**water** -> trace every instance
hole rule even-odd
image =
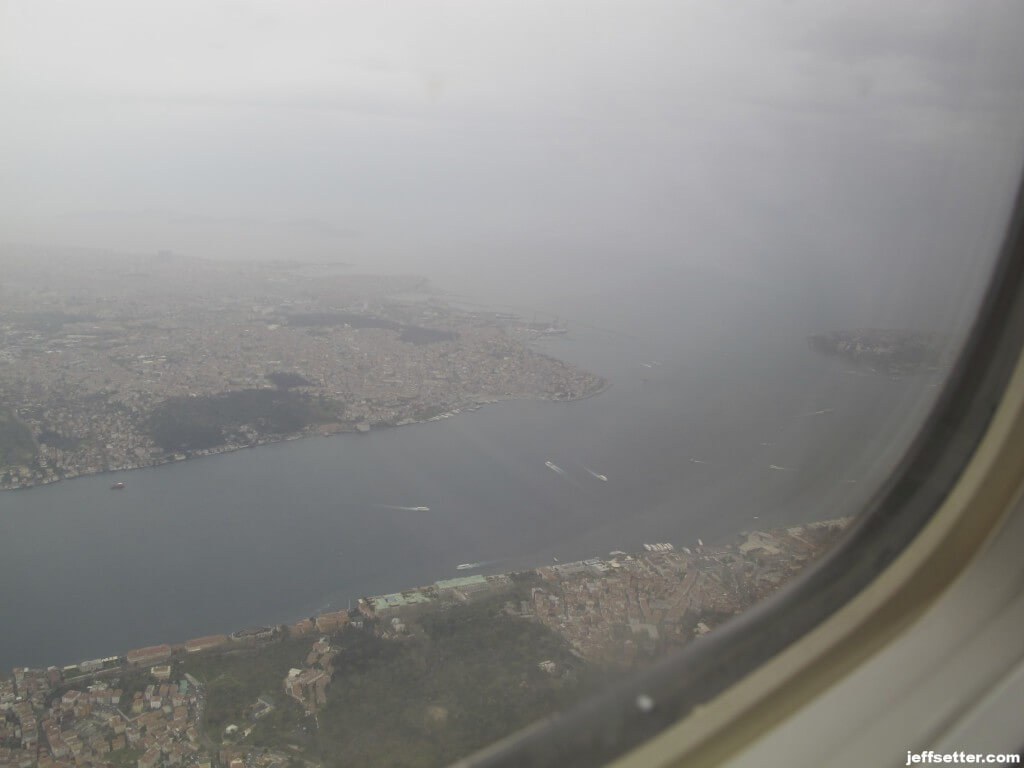
[[[809,351],[803,334],[838,324],[781,310],[772,313],[718,312],[695,296],[680,301],[675,289],[664,289],[647,304],[622,309],[607,290],[569,296],[571,335],[542,341],[539,348],[605,375],[612,386],[598,397],[572,403],[507,402],[437,422],[357,435],[311,438],[125,473],[80,478],[32,490],[0,494],[0,666],[60,664],[252,625],[293,620],[352,600],[459,575],[458,563],[485,562],[487,573],[641,548],[642,542],[714,543],[746,529],[832,517],[856,508],[895,459],[926,401],[929,379],[861,375]],[[112,480],[125,480],[126,490],[110,492]],[[544,466],[548,459],[566,471],[563,476]],[[608,476],[602,483],[583,467]]]

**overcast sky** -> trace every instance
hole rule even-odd
[[[832,281],[868,272],[915,275],[926,265],[936,274],[960,277],[990,254],[1020,168],[1024,121],[1024,7],[1016,0],[722,2],[718,0],[538,0],[303,2],[8,0],[0,3],[0,240],[152,251],[164,248],[215,258],[322,257],[419,268],[460,263],[559,263],[676,262],[747,280],[794,279],[809,272]]]

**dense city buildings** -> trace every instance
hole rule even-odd
[[[204,702],[201,688],[184,678],[172,679],[155,666],[144,679],[150,681],[129,696],[120,688],[97,676],[65,681],[54,667],[47,670],[15,669],[11,679],[0,682],[0,764],[5,768],[53,768],[77,766],[116,766],[144,768],[191,765],[206,768],[213,764],[214,756],[201,742],[199,724]]]
[[[849,521],[842,519],[767,532],[749,532],[742,535],[737,545],[648,552],[638,555],[619,554],[607,560],[597,559],[538,568],[544,583],[531,589],[531,599],[519,608],[523,615],[532,616],[563,636],[575,651],[591,662],[628,667],[639,659],[651,657],[668,648],[681,646],[703,635],[731,616],[739,614],[780,587],[836,539]]]
[[[565,328],[493,312],[459,309],[417,277],[348,275],[342,267],[311,272],[308,265],[281,263],[247,265],[215,263],[168,254],[131,258],[100,254],[54,255],[7,256],[8,274],[0,292],[0,488],[24,487],[89,473],[146,466],[304,435],[366,430],[440,418],[498,400],[522,398],[569,400],[591,395],[604,385],[602,379],[528,348],[526,341]]]
[[[848,520],[742,533],[735,542],[711,546],[655,541],[636,554],[623,552],[512,573],[482,573],[484,563],[463,563],[459,576],[392,593],[358,598],[350,609],[325,612],[282,626],[258,626],[133,649],[60,667],[15,669],[0,681],[0,768],[310,768],[339,762],[326,757],[352,748],[353,764],[380,750],[381,764],[402,764],[401,750],[431,748],[440,763],[578,700],[607,676],[627,671],[700,638],[780,587],[839,536]],[[88,473],[145,466],[306,435],[353,432],[439,419],[507,398],[574,400],[601,390],[602,379],[532,349],[528,342],[566,330],[558,321],[460,307],[415,277],[351,275],[337,265],[217,264],[165,254],[133,259],[90,253],[77,258],[38,253],[19,262],[0,299],[0,487],[14,489]],[[400,707],[411,741],[374,729]]]
[[[370,671],[398,663],[404,648],[417,665],[400,673],[394,689],[408,699],[413,681],[438,695],[433,678],[454,665],[456,679],[464,677],[460,641],[485,654],[500,654],[521,682],[515,694],[551,696],[551,686],[575,686],[588,669],[627,670],[700,638],[783,585],[838,538],[849,522],[848,518],[774,530],[745,532],[730,544],[677,548],[667,541],[648,545],[645,551],[550,565],[511,574],[473,574],[391,594],[362,598],[352,610],[323,613],[286,626],[260,627],[133,650],[126,654],[44,669],[16,668],[0,682],[0,768],[267,768],[322,764],[309,734],[318,729],[336,729],[338,717],[373,716],[375,695],[390,695],[384,688],[364,690],[355,699],[358,712],[345,709],[345,697]],[[543,633],[512,640],[508,648],[480,648],[471,630],[500,645],[517,625]],[[448,718],[448,707],[433,699],[415,703],[435,725]],[[471,605],[483,608],[475,614],[456,613]],[[439,667],[425,661],[428,650],[437,656]]]

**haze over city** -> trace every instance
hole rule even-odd
[[[374,269],[411,269],[436,276],[472,271],[481,282],[549,285],[575,280],[584,268],[620,280],[621,267],[708,271],[803,296],[826,296],[863,315],[894,311],[892,297],[913,281],[916,301],[932,312],[983,266],[1019,164],[1021,92],[1012,2],[940,2],[896,9],[885,3],[765,3],[744,11],[702,2],[576,3],[296,3],[185,2],[159,7],[113,2],[79,4],[44,2],[5,5],[0,95],[9,109],[1,131],[6,182],[0,188],[4,241],[150,252],[163,248],[214,259],[330,258]],[[986,38],[986,55],[979,55],[967,30]]]
[[[996,262],[1024,157],[1024,58],[1013,0],[938,0],[926,3],[769,1],[741,8],[707,0],[456,2],[31,1],[0,3],[0,514],[0,768],[294,768],[446,764],[587,698],[685,648],[784,587],[833,546],[901,460],[949,379]]]

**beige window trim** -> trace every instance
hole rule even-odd
[[[673,726],[613,763],[621,768],[636,766],[708,766],[720,764],[822,693],[909,628],[969,564],[997,528],[1024,488],[1024,357],[1020,358],[989,427],[961,477],[941,507],[913,542],[866,589],[813,630],[746,677]]]

